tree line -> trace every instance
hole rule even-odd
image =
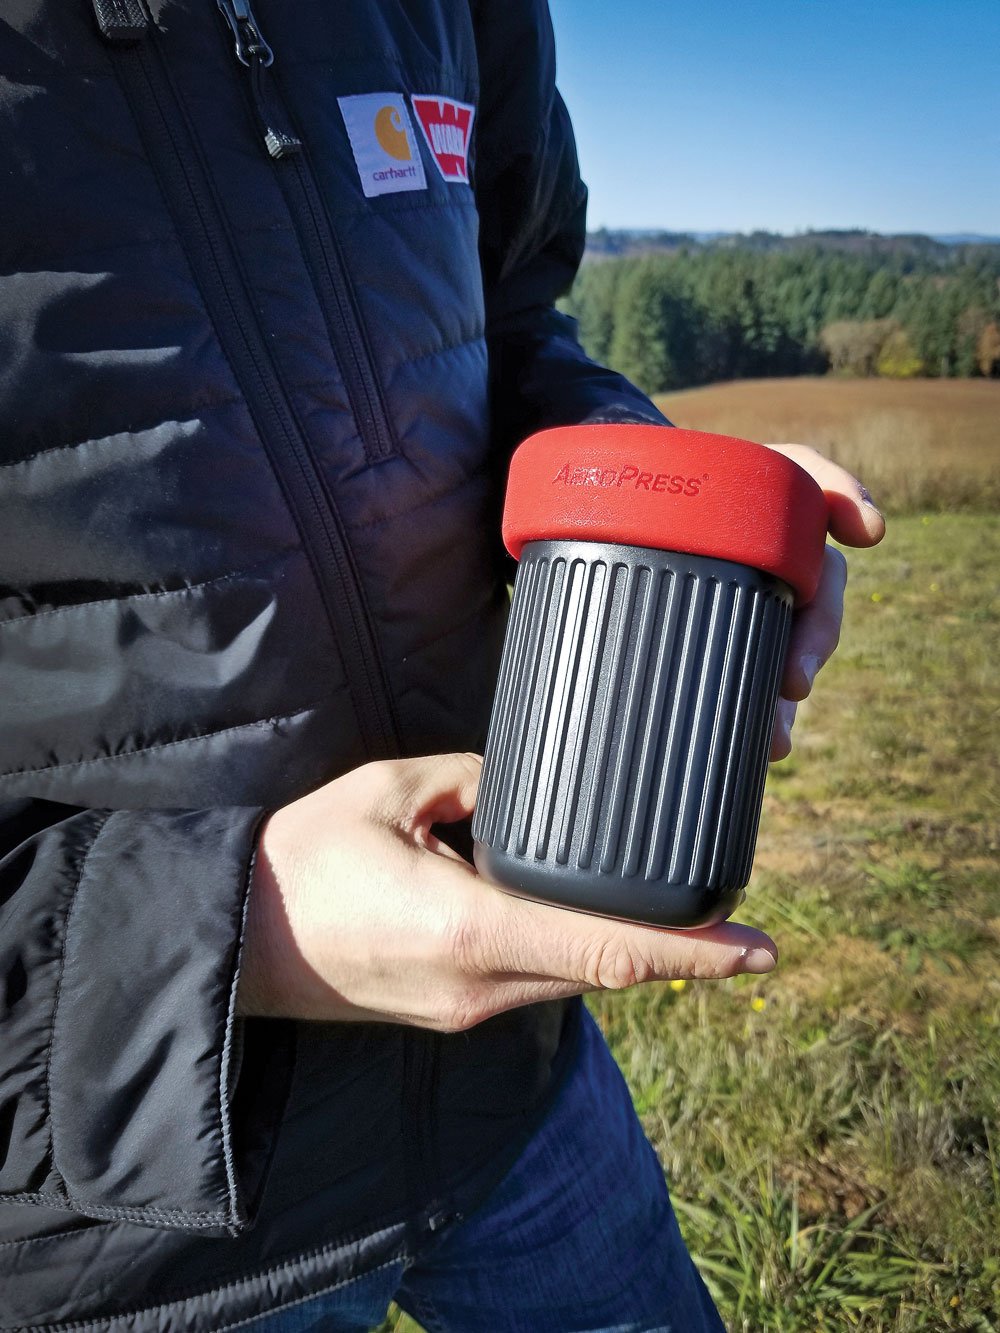
[[[967,254],[944,263],[907,255],[853,255],[816,249],[789,253],[727,249],[680,251],[586,262],[563,307],[578,320],[582,342],[591,357],[620,371],[649,393],[722,380],[830,372],[857,375],[956,377],[1000,375],[1000,257],[995,253]]]

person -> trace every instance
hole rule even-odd
[[[552,33],[544,2],[321,0],[127,0],[9,0],[0,19],[0,162],[3,172],[0,403],[0,1325],[5,1329],[363,1329],[380,1320],[394,1295],[430,1330],[718,1329],[719,1319],[682,1245],[659,1168],[581,994],[666,977],[721,977],[773,966],[773,943],[732,922],[685,935],[607,922],[509,898],[482,881],[444,833],[471,812],[508,603],[497,515],[507,457],[520,438],[551,424],[633,421],[670,425],[632,384],[585,358],[571,321],[554,308],[582,257],[586,195],[554,73]],[[816,602],[797,619],[774,752],[787,751],[791,710],[836,642],[845,566],[831,553]],[[787,445],[829,493],[834,536],[856,546],[879,540],[882,520],[851,477],[811,452]]]

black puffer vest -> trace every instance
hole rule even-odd
[[[0,33],[0,1326],[211,1330],[312,1292],[387,1259],[484,1196],[543,1112],[571,1046],[575,1005],[522,1009],[451,1037],[380,1025],[300,1025],[232,1015],[250,856],[262,814],[370,758],[482,747],[507,606],[496,514],[509,447],[532,429],[584,420],[663,420],[630,385],[586,360],[553,300],[571,282],[583,245],[584,194],[564,110],[554,89],[551,29],[541,0],[255,0],[257,29],[226,0],[6,0]]]

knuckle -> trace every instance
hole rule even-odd
[[[650,961],[628,940],[616,938],[611,940],[602,940],[589,951],[584,961],[582,980],[589,986],[607,990],[621,990],[630,988],[654,977],[655,971]]]
[[[368,762],[357,769],[350,775],[352,788],[361,799],[367,803],[380,806],[390,799],[395,784],[399,778],[392,761],[377,760]]]
[[[440,1031],[453,1034],[469,1031],[492,1015],[492,1011],[480,989],[466,985],[454,988],[443,1000],[437,1015],[437,1026]]]
[[[384,785],[390,783],[396,778],[398,765],[396,761],[388,760],[373,760],[364,764],[358,771],[359,775],[363,775],[364,779],[373,785]]]

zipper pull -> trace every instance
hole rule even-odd
[[[281,127],[281,117],[274,114],[263,71],[273,65],[274,53],[261,32],[248,0],[217,0],[217,4],[234,37],[236,58],[249,70],[252,100],[268,153],[273,159],[281,159],[302,152],[302,143],[296,136]]]
[[[96,21],[103,37],[108,41],[117,44],[126,44],[140,41],[145,37],[149,22],[149,16],[141,0],[93,0],[93,7]]]

